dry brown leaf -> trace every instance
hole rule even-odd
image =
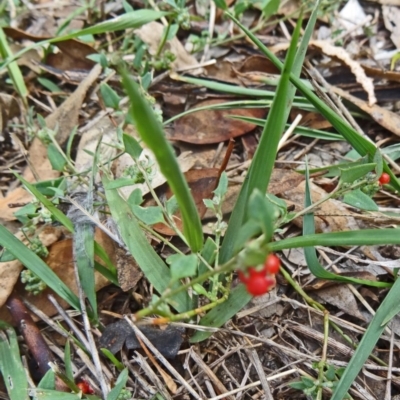
[[[299,125],[309,127],[309,128],[322,130],[323,129],[329,128],[333,125],[324,117],[319,113],[315,112],[311,112],[294,108],[293,107],[290,114],[293,121],[299,113],[302,115],[302,118]]]
[[[353,230],[359,228],[354,217],[351,216],[351,212],[339,201],[332,199],[330,199],[319,206],[315,211],[315,223],[317,232],[332,232]],[[296,211],[300,211],[304,209],[305,182],[303,181],[297,186],[290,190],[285,191],[282,195],[288,205],[294,205]],[[312,182],[310,182],[311,195],[313,204],[329,194]],[[301,227],[302,225],[302,218],[294,220],[294,223]]]
[[[215,168],[208,168],[206,169],[197,169],[191,170],[185,173],[185,177],[194,199],[199,216],[202,218],[206,212],[206,207],[202,199],[207,199],[211,197],[213,191],[216,188],[219,176],[219,169]],[[175,231],[170,228],[166,225],[162,223],[153,225],[153,229],[160,233],[171,236],[176,235]],[[160,187],[156,194],[161,198],[169,199],[173,194],[169,187],[165,186]],[[175,223],[179,230],[182,230],[182,221],[180,217],[180,213],[178,213],[174,216],[175,220]]]
[[[387,80],[392,81],[400,82],[400,73],[399,71],[395,71],[383,70],[379,68],[375,68],[370,66],[365,65],[361,65],[364,70],[368,76],[371,76],[375,78],[379,78]]]
[[[377,101],[375,96],[374,89],[373,81],[371,78],[367,77],[363,69],[359,63],[353,60],[349,54],[341,47],[334,46],[327,41],[313,40],[309,44],[318,48],[325,54],[329,56],[337,58],[349,66],[355,77],[358,83],[360,83],[363,88],[367,92],[370,106],[374,105]]]
[[[195,75],[202,72],[202,68],[194,68],[199,65],[195,57],[189,54],[185,49],[176,36],[174,38],[166,42],[165,49],[171,51],[176,57],[175,61],[171,64],[172,70],[179,70],[191,68],[190,73]],[[163,36],[164,26],[157,22],[153,21],[144,25],[135,31],[135,33],[142,41],[148,45],[150,54],[155,55],[157,52]]]
[[[266,112],[263,108],[244,108],[242,109],[214,110],[206,110],[200,111],[186,115],[178,119],[175,123],[174,130],[168,135],[168,139],[186,142],[196,144],[205,144],[220,143],[247,133],[254,129],[257,126],[251,123],[229,118],[231,115],[248,117],[263,118]],[[203,107],[216,105],[227,102],[225,100],[217,99],[203,101],[197,104],[193,108]]]
[[[101,67],[98,63],[86,78],[68,98],[51,114],[45,119],[48,129],[54,129],[58,126],[56,138],[57,142],[61,145],[65,143],[74,127],[78,126],[79,118],[79,113],[87,92],[92,85],[97,79],[101,72]],[[35,169],[35,175],[29,167],[24,170],[23,177],[29,182],[33,182],[37,179],[42,180],[49,180],[59,176],[59,172],[53,170],[47,155],[47,149],[39,139],[35,138],[32,143],[29,150],[29,164]],[[1,218],[6,221],[15,219],[13,213],[17,210],[9,207],[9,203],[29,203],[33,197],[21,187],[15,190],[3,199],[0,199]]]
[[[360,99],[337,87],[331,86],[331,89],[337,94],[343,98],[351,102],[362,110],[367,113],[379,124],[394,134],[400,137],[400,115],[377,105],[369,106],[366,101]]]
[[[349,315],[351,315],[365,322],[365,318],[359,310],[357,302],[354,295],[351,291],[347,285],[340,284],[336,286],[323,289],[311,293],[311,297],[316,297],[321,303],[325,304],[327,303],[335,306]]]
[[[391,32],[391,39],[397,49],[400,49],[400,8],[394,6],[384,5],[382,8],[382,13],[386,29]]]
[[[7,124],[9,120],[20,115],[20,108],[17,100],[12,96],[4,93],[0,93],[0,131],[3,131]]]
[[[11,293],[18,279],[23,266],[19,260],[12,261],[0,263],[0,308],[2,307]],[[39,238],[44,246],[48,247],[57,241],[61,236],[63,232],[59,226],[58,228],[50,226],[43,229],[39,234]],[[22,232],[18,232],[15,236],[19,240],[26,244],[27,244],[27,240],[25,236]]]
[[[71,39],[53,43],[61,51],[57,53],[51,53],[47,56],[46,61],[47,64],[55,68],[62,70],[82,69],[89,70],[93,68],[95,64],[95,62],[87,58],[88,55],[97,54],[96,50],[88,44],[76,39]],[[36,36],[16,28],[8,27],[3,28],[3,29],[7,36],[12,38],[15,40],[27,39],[34,42],[38,42],[53,38],[49,36]]]

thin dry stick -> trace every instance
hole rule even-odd
[[[217,377],[214,373],[209,366],[206,365],[204,361],[192,348],[190,354],[192,358],[195,362],[205,373],[213,383],[220,393],[225,393],[225,395],[227,399],[229,399],[233,400],[230,396],[226,396],[226,394],[228,391],[223,384]]]
[[[59,304],[55,298],[51,295],[49,295],[48,298],[55,308],[60,315],[72,330],[76,336],[78,340],[82,343],[87,350],[89,350],[89,344],[86,338],[83,334],[82,332],[75,323],[64,310]]]
[[[131,385],[136,387],[136,391],[137,389],[142,392],[141,393],[141,397],[145,397],[149,394],[154,397],[156,390],[150,386],[150,385],[141,375],[138,371],[138,369],[135,365],[134,367],[128,358],[128,357],[125,350],[124,349],[121,353],[121,360],[123,364],[123,365],[128,366],[127,367],[136,381],[134,385]],[[138,384],[138,382],[141,387],[142,388],[137,388]]]
[[[25,299],[22,300],[26,307],[39,318],[52,328],[53,330],[62,336],[66,338],[70,337],[69,336],[67,332],[65,330],[61,329],[59,325],[54,322],[52,318],[49,318],[46,314],[31,303]]]
[[[136,353],[135,351],[136,357],[133,358],[138,364],[145,373],[145,375],[151,379],[153,383],[156,387],[159,392],[168,400],[172,400],[172,398],[168,391],[166,389],[164,384],[163,383],[155,373],[142,355],[136,351]]]
[[[302,118],[302,114],[298,114],[290,126],[283,135],[280,140],[278,146],[278,151],[283,147],[288,139],[292,134],[300,122]]]
[[[352,284],[347,284],[348,287],[353,294],[364,306],[371,314],[373,316],[375,315],[375,311]],[[324,251],[320,250],[319,251],[319,252],[326,261],[330,262],[330,258],[326,255]],[[333,263],[332,268],[332,269],[335,273],[339,273],[341,272]],[[386,326],[385,330],[387,334],[391,335],[391,330],[387,327]]]
[[[208,60],[208,54],[210,47],[214,31],[216,15],[216,5],[214,1],[210,0],[210,11],[209,18],[208,37],[204,48],[203,57],[202,55],[201,63],[202,63]]]
[[[240,385],[239,384],[239,389],[243,389],[246,385],[246,383],[249,379],[249,377],[252,365],[250,364],[249,364],[246,370],[243,378]],[[242,397],[242,391],[239,391],[236,396],[236,399],[241,399]]]
[[[110,391],[110,387],[108,383],[103,372],[103,367],[100,359],[95,341],[91,329],[91,325],[87,313],[85,300],[86,296],[82,287],[78,271],[78,267],[75,261],[74,264],[74,268],[76,284],[77,285],[82,315],[83,323],[86,334],[87,341],[89,345],[88,349],[89,349],[96,371],[94,375],[98,379],[104,399],[106,399],[108,394]]]
[[[205,398],[207,397],[200,386],[196,378],[193,374],[189,365],[189,363],[191,348],[189,348],[183,366],[188,372],[191,378],[188,383],[190,383],[189,384],[193,382],[197,388],[198,391],[204,399]],[[177,393],[181,392],[180,391],[179,389]],[[199,374],[196,375],[199,376]],[[181,389],[183,388],[182,386]]]
[[[264,391],[264,399],[267,400],[274,400],[265,373],[257,352],[253,349],[248,349],[250,350],[246,350],[246,352],[250,360],[255,367],[256,370],[260,378],[260,380],[262,387]]]
[[[162,377],[165,383],[165,384],[172,394],[175,394],[177,390],[177,386],[176,384],[173,380],[161,367],[157,361],[149,350],[140,338],[137,338],[139,342],[139,343],[149,359],[156,368],[159,373]]]
[[[222,399],[225,397],[224,396],[233,394],[252,388],[260,385],[262,381],[257,381],[233,390],[225,394],[221,395],[208,399],[209,400],[217,400]],[[297,369],[292,369],[284,372],[267,378],[268,381],[272,381],[279,378],[295,373],[297,373],[301,370]],[[302,375],[304,375],[305,374],[301,371]]]
[[[385,400],[389,400],[392,398],[391,395],[392,375],[393,358],[394,338],[394,329],[391,334],[390,348],[389,351],[389,361],[388,365],[387,378],[385,396]]]
[[[142,340],[146,345],[160,361],[171,373],[196,399],[201,400],[201,398],[179,373],[172,366],[168,361],[155,347],[147,338],[137,327],[132,321],[128,315],[123,318],[127,321],[134,331],[136,336]]]

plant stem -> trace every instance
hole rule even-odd
[[[168,24],[162,38],[162,41],[161,41],[156,53],[155,58],[159,57],[164,47],[168,37],[170,29],[171,24],[169,22]]]

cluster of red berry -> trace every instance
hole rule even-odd
[[[83,380],[76,384],[76,385],[80,391],[81,390],[83,394],[94,394],[95,392],[88,382],[85,380]]]
[[[381,185],[388,184],[390,182],[390,178],[389,174],[388,174],[384,172],[383,174],[382,172],[382,174],[378,180],[378,181]]]
[[[259,270],[254,267],[249,267],[246,273],[238,269],[238,274],[239,278],[246,286],[247,290],[251,295],[255,296],[259,296],[265,294],[275,283],[275,279],[274,275],[278,274],[280,267],[280,259],[274,254],[269,254],[267,257],[262,269]]]

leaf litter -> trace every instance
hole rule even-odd
[[[237,316],[220,329],[215,328],[213,336],[204,344],[192,345],[186,340],[173,349],[173,365],[150,367],[156,362],[144,343],[133,338],[135,345],[117,348],[122,360],[135,360],[130,367],[130,388],[136,387],[138,398],[151,398],[157,389],[167,398],[189,392],[195,398],[249,398],[263,395],[267,398],[287,399],[302,395],[286,384],[300,376],[316,376],[311,361],[317,361],[324,341],[321,315],[315,309],[296,302],[300,299],[280,274],[275,289],[263,298],[255,299]],[[85,44],[71,39],[59,43],[59,52],[48,56],[43,64],[56,70],[51,72],[43,66],[41,74],[63,88],[64,97],[38,88],[38,81],[31,79],[30,94],[35,112],[45,115],[46,127],[55,131],[57,144],[63,148],[77,126],[79,143],[72,143],[78,176],[91,168],[101,140],[99,156],[103,161],[117,157],[110,165],[117,178],[123,178],[123,171],[136,165],[130,159],[118,156],[120,150],[114,146],[121,121],[117,111],[100,104],[94,93],[101,76],[99,67],[85,57],[89,54],[98,54],[98,43]],[[214,214],[206,210],[202,200],[211,197],[216,186],[219,144],[236,137],[235,150],[227,167],[230,183],[221,211],[226,218],[232,210],[260,134],[257,125],[226,116],[266,118],[266,108],[240,108],[227,110],[209,110],[186,114],[167,127],[168,136],[179,156],[180,165],[189,183],[194,182],[193,192],[206,229]],[[388,71],[390,58],[381,59],[383,64],[372,65],[362,52],[373,48],[358,21],[341,34],[336,46],[314,39],[311,59],[324,76],[337,82],[322,89],[334,92],[355,106],[348,106],[359,116],[359,109],[365,113],[357,121],[372,141],[394,142],[399,132],[397,99],[380,103],[379,88],[386,81],[398,81],[398,70]],[[48,150],[37,138],[31,139],[14,122],[26,123],[26,112],[17,108],[17,97],[8,87],[0,94],[2,138],[0,148],[8,150],[1,156],[6,168],[0,167],[1,194],[0,199],[1,221],[15,220],[14,212],[31,201],[32,196],[22,188],[11,189],[9,168],[18,169],[29,182],[55,179],[60,175],[49,162]],[[279,73],[243,39],[227,43],[228,56],[219,58],[216,64],[201,66],[199,54],[192,56],[187,50],[188,36],[181,35],[168,42],[168,49],[177,57],[171,67],[176,70],[191,68],[190,73],[207,73],[201,77],[251,88],[274,90]],[[274,170],[268,191],[286,202],[290,211],[302,211],[304,202],[304,177],[299,169],[306,154],[314,167],[323,167],[336,161],[350,159],[346,145],[322,145],[320,141],[294,136],[285,142],[278,156],[280,166]],[[122,291],[116,290],[98,273],[97,288],[105,325],[112,327],[116,317],[137,312],[147,304],[154,289],[146,281],[126,250],[104,235],[97,242],[105,249],[117,271]],[[284,261],[311,296],[324,303],[336,323],[354,338],[363,331],[371,317],[360,297],[347,285],[336,282],[331,286],[322,280],[307,282],[309,275],[295,274],[298,269],[305,270],[304,265],[293,253],[287,252]],[[161,72],[150,88],[158,107],[171,117],[194,108],[219,105],[233,99],[224,95],[172,80],[167,87],[168,77]],[[381,213],[364,215],[340,200],[328,200],[316,210],[316,231],[340,231],[372,226],[397,223],[396,216]],[[345,274],[351,263],[354,268],[349,274],[371,280],[396,267],[396,260],[383,256],[382,250],[375,246],[366,251],[357,248],[353,256],[328,252],[321,256],[329,266],[338,266]],[[39,239],[50,252],[45,261],[69,287],[76,291],[70,233],[56,227],[40,231]],[[5,303],[13,289],[26,298],[42,327],[48,325],[45,315],[54,316],[55,310],[44,293],[38,296],[26,294],[17,282],[22,265],[16,260],[0,263],[1,287],[0,305]],[[59,6],[58,14],[51,15],[43,2],[46,20],[42,29],[32,16],[29,32],[18,20],[19,28],[8,28],[7,35],[26,46],[26,40],[36,41],[54,37],[58,24],[74,10]],[[364,370],[365,387],[355,386],[350,391],[354,398],[384,398],[385,387],[381,375],[389,370],[370,359]],[[386,6],[371,4],[365,7],[366,14],[382,9],[385,28],[379,26],[375,35],[380,47],[389,46],[387,35],[398,50],[398,28],[392,16],[398,14],[398,5]],[[328,339],[328,357],[336,367],[344,366],[353,350],[339,335],[333,333]],[[164,27],[159,22],[150,22],[135,32],[150,49],[151,57],[156,55]],[[338,63],[351,68],[355,75],[353,84],[369,93],[369,103],[349,92],[336,68]],[[317,177],[312,178],[311,191],[314,202],[328,195],[329,188],[337,185],[337,177]],[[274,40],[282,42],[280,52],[288,47],[285,43],[286,24],[272,19],[271,25],[258,33],[266,39],[274,29]],[[163,344],[170,341],[160,328],[139,327],[146,336],[156,335],[156,350],[163,350]],[[382,191],[378,202],[394,212],[399,202],[395,194]],[[283,237],[296,236],[302,226],[300,219],[295,219],[278,233]],[[49,329],[43,335],[60,353],[66,342]],[[152,185],[169,197],[165,181],[159,172],[153,170]],[[67,80],[66,73],[77,68],[85,69],[89,75],[82,81]],[[331,124],[316,120],[311,114],[303,123],[314,129],[327,129]],[[175,329],[190,335],[192,329],[208,329],[189,323],[177,323]],[[167,254],[160,239],[149,235],[147,239],[163,257]],[[73,361],[75,370],[87,364],[88,359],[78,352]],[[108,379],[117,379],[111,371],[111,363],[106,358],[101,362]],[[392,394],[398,393],[398,369],[392,368]],[[381,289],[371,287],[369,297],[379,301],[385,292]],[[99,384],[91,366],[84,371],[99,390]],[[259,15],[256,10],[247,10],[244,16],[255,23]],[[357,54],[352,53],[352,48],[361,36],[364,40]],[[379,345],[386,350],[390,331],[385,333]],[[204,192],[197,189],[198,182],[209,179]],[[134,187],[122,187],[121,191],[128,199]],[[151,166],[156,162],[147,148],[144,152]],[[357,259],[372,263],[363,272]],[[217,18],[216,31],[225,29],[221,19]],[[27,64],[32,75],[40,72],[33,64]],[[110,13],[121,11],[120,5],[111,4]],[[28,165],[14,161],[22,153]],[[327,19],[321,18],[319,27],[321,35]],[[398,334],[397,320],[388,327]],[[2,305],[1,319],[10,321]],[[110,38],[106,38],[109,51],[114,49]],[[64,322],[73,323],[71,317],[64,315]],[[71,19],[82,27],[82,18]],[[177,237],[170,242],[182,247]],[[280,7],[286,17],[292,12]],[[325,389],[324,396],[330,397],[330,389]],[[69,85],[79,83],[74,92]],[[149,191],[142,185],[143,196]],[[151,326],[152,319],[143,321]],[[140,366],[145,374],[138,374]],[[105,330],[101,340],[106,341]],[[239,284],[234,277],[233,286]]]

